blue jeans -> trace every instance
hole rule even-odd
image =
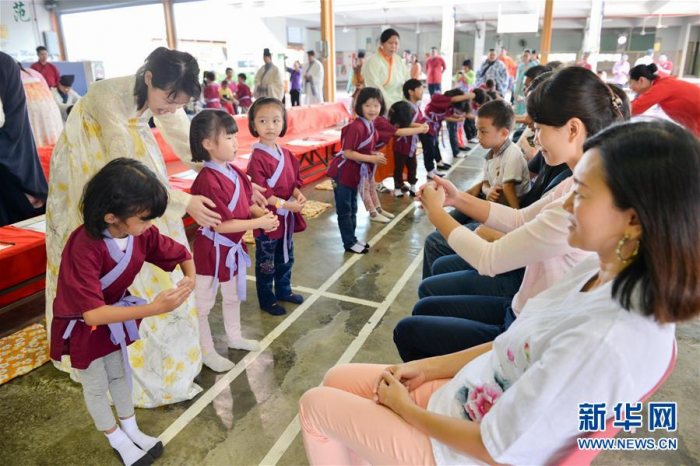
[[[525,269],[522,268],[496,275],[492,277],[481,275],[467,263],[457,255],[455,263],[467,265],[466,269],[434,275],[422,281],[419,286],[418,291],[419,301],[416,307],[425,299],[441,297],[459,297],[472,295],[502,297],[512,299],[519,289],[523,279]],[[440,263],[436,262],[433,268],[434,272]],[[453,258],[448,256],[442,259]],[[442,304],[436,304],[438,307]]]
[[[470,296],[468,301],[443,307],[433,315],[420,314],[421,310],[414,309],[413,315],[401,320],[394,329],[393,338],[402,360],[406,362],[419,359],[453,353],[491,341],[506,330],[516,318],[509,303],[511,299],[483,296]]]
[[[441,83],[434,83],[432,84],[428,84],[428,87],[429,93],[431,96],[435,93],[437,92],[441,92]]]
[[[427,133],[418,135],[423,149],[423,153],[424,165],[427,172],[431,172],[435,168],[435,164],[440,162],[442,160],[438,144],[437,137]]]
[[[459,154],[460,150],[460,146],[458,141],[458,137],[457,133],[458,129],[458,123],[454,122],[447,122],[447,126],[450,144],[453,156],[455,157]]]
[[[285,264],[284,259],[284,243],[283,239],[271,239],[262,233],[260,236],[256,237],[256,250],[255,255],[256,259],[255,270],[257,295],[259,303],[262,308],[268,308],[277,302],[278,298],[286,297],[292,294],[291,283],[291,273],[294,262],[293,245],[293,241],[288,252],[289,261]],[[275,287],[275,292],[273,292],[273,280]]]
[[[432,270],[433,264],[437,259],[443,256],[455,254],[454,250],[450,247],[446,239],[437,231],[428,235],[424,243],[423,262],[423,279],[429,277],[433,274]],[[475,222],[471,218],[455,209],[450,214],[456,221],[462,225],[467,225],[471,230],[475,230],[480,224]]]
[[[339,228],[343,244],[346,249],[350,248],[358,242],[356,235],[355,237],[357,209],[357,200],[358,192],[357,188],[350,188],[336,183],[334,186],[334,195]]]

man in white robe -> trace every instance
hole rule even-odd
[[[324,102],[323,90],[324,70],[320,61],[316,60],[314,50],[307,51],[308,61],[304,68],[303,80],[304,86],[305,101],[307,105],[322,103]]]
[[[272,56],[268,48],[265,47],[263,57],[265,64],[256,72],[254,94],[255,98],[266,97],[270,97],[275,98],[281,101],[284,99],[284,86],[282,76],[279,70],[272,62]]]

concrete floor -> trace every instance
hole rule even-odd
[[[297,262],[294,268],[293,282],[308,301],[297,307],[288,304],[288,316],[274,317],[258,311],[253,282],[248,282],[248,295],[254,298],[241,306],[246,336],[263,340],[264,352],[253,354],[231,350],[228,354],[238,364],[230,374],[216,374],[204,368],[197,381],[205,390],[195,400],[150,410],[136,410],[142,430],[168,441],[165,455],[157,463],[164,465],[198,465],[307,464],[302,443],[295,422],[298,398],[305,390],[319,384],[326,370],[340,361],[399,363],[391,337],[396,322],[411,312],[420,278],[420,259],[423,240],[432,229],[423,212],[408,198],[398,199],[383,194],[382,201],[387,210],[404,216],[389,226],[371,224],[363,211],[358,216],[358,238],[374,238],[372,252],[363,256],[343,255],[333,208],[309,223],[308,231],[295,237]],[[83,403],[80,387],[49,364],[0,387],[0,456],[6,465],[119,465],[101,433],[94,430]],[[678,402],[678,451],[668,452],[604,452],[594,464],[700,465],[700,407],[695,398],[700,379],[700,322],[696,321],[678,327],[679,354],[677,368],[653,400]],[[482,159],[473,153],[456,167],[450,177],[459,187],[468,188],[480,174]],[[308,198],[332,203],[332,192],[304,189]],[[220,311],[211,313],[214,337],[224,335]],[[220,352],[226,351],[222,339],[216,341]],[[655,436],[639,432],[634,437]]]

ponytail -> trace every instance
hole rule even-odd
[[[658,68],[656,64],[653,63],[648,65],[641,64],[634,67],[630,70],[630,78],[636,81],[643,77],[650,81],[654,81],[658,77],[656,74]]]

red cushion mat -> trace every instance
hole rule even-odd
[[[32,278],[41,277],[45,274],[46,262],[45,235],[39,232],[17,228],[12,226],[0,227],[0,243],[9,243],[13,245],[0,250],[0,270],[9,272],[0,274],[0,307],[16,301],[44,288],[44,280],[42,279],[7,293],[6,290]]]

